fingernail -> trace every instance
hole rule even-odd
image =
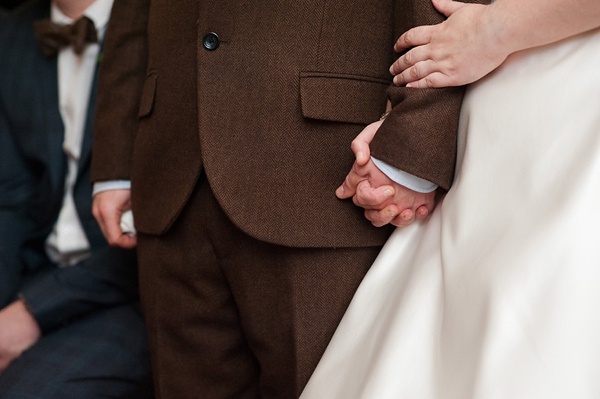
[[[344,190],[343,186],[341,186],[336,190],[336,194],[339,198],[340,197],[343,195],[344,191]]]
[[[394,211],[388,210],[387,209],[386,213],[388,217],[392,218],[396,216],[396,213]]]
[[[391,66],[390,66],[389,70],[390,74],[394,74],[394,69],[393,65]],[[395,49],[395,46],[394,47]]]
[[[408,83],[406,86],[406,87],[411,88],[413,87],[412,83]]]
[[[361,151],[359,151],[356,155],[356,157],[358,161],[362,161],[364,158],[364,153]]]
[[[413,216],[409,213],[406,213],[401,215],[402,219],[406,221],[410,220],[412,217]]]
[[[387,197],[391,197],[393,194],[393,190],[392,190],[388,188],[384,190],[384,196]]]

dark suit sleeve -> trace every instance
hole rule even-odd
[[[456,143],[459,114],[465,87],[455,87],[436,89],[420,89],[391,86],[388,90],[388,95],[393,107],[392,111],[381,126],[371,144],[371,152],[373,156],[397,168],[432,182],[447,190],[452,184],[456,154]],[[444,16],[437,12],[429,0],[397,0],[395,4],[395,38],[415,26],[438,24],[444,20]],[[470,2],[484,2],[477,0],[471,0]]]
[[[135,251],[110,248],[102,238],[98,226],[93,229],[89,225],[91,221],[91,188],[88,177],[89,164],[85,164],[79,172],[81,178],[74,188],[74,198],[92,250],[91,257],[70,267],[60,268],[49,260],[45,253],[44,244],[58,214],[58,206],[62,199],[62,189],[51,190],[46,186],[48,176],[53,167],[45,162],[52,157],[45,157],[50,150],[60,151],[60,147],[45,147],[46,139],[31,141],[23,138],[47,134],[51,130],[59,128],[51,118],[34,118],[37,107],[53,106],[40,100],[40,104],[25,102],[19,97],[10,96],[18,90],[8,92],[4,90],[7,81],[26,82],[36,81],[33,76],[24,76],[39,69],[32,69],[29,63],[40,62],[36,57],[22,57],[24,63],[21,67],[15,60],[21,55],[38,50],[30,35],[32,14],[39,11],[39,3],[33,2],[31,7],[22,8],[10,15],[10,24],[0,27],[0,233],[0,296],[12,301],[18,291],[24,297],[43,331],[47,331],[95,311],[133,301],[138,297]],[[23,125],[23,118],[17,118],[16,110],[30,110],[32,123]],[[15,53],[14,42],[25,43]],[[20,67],[26,73],[9,73]],[[87,205],[78,197],[77,193],[89,201]],[[25,93],[29,85],[19,84]],[[13,50],[10,59],[3,56]],[[33,94],[24,99],[38,98]]]
[[[115,306],[133,301],[138,298],[137,271],[135,251],[108,247],[92,252],[91,257],[73,266],[63,268],[51,267],[26,280],[20,288],[20,296],[24,299],[43,332],[59,327],[87,314],[111,306]]]
[[[102,60],[99,73],[99,89],[95,120],[94,139],[91,180],[98,181],[129,179],[130,160],[138,124],[137,116],[142,88],[146,77],[147,57],[147,29],[150,0],[121,0],[114,3],[105,39]]]
[[[0,103],[0,233],[0,308],[6,305],[13,296],[18,286],[23,269],[20,258],[20,250],[28,229],[28,224],[24,214],[24,205],[33,193],[31,182],[27,178],[27,168],[9,132],[5,111]]]

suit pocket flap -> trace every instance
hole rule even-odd
[[[386,80],[372,77],[318,72],[300,72],[300,92],[302,113],[305,118],[361,124],[368,124],[377,120],[385,109],[387,98],[386,91],[391,82]]]
[[[140,101],[139,111],[138,114],[138,118],[142,118],[151,114],[153,107],[155,98],[157,78],[157,72],[150,72],[147,76],[143,86]]]

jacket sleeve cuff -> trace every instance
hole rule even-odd
[[[112,180],[110,181],[95,182],[93,185],[93,189],[92,196],[94,196],[99,193],[104,191],[115,190],[122,190],[131,189],[131,182],[128,180]]]
[[[377,168],[389,178],[395,182],[414,191],[421,193],[428,193],[436,190],[438,186],[436,184],[408,173],[394,167],[384,162],[373,157],[371,159]]]

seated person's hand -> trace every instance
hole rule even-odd
[[[135,247],[137,243],[137,237],[122,229],[121,224],[122,215],[131,209],[130,194],[130,189],[120,190],[110,190],[97,193],[94,197],[92,212],[98,223],[106,239],[111,246],[116,246],[128,249]]]
[[[37,323],[33,317],[27,310],[23,301],[19,300],[11,304],[0,310],[0,374],[6,369],[12,361],[21,355],[21,353],[35,344],[41,335],[40,329]]]
[[[458,86],[471,83],[486,75],[500,65],[513,50],[504,43],[500,43],[498,32],[494,31],[494,24],[487,22],[491,7],[479,4],[470,4],[449,0],[432,0],[436,9],[449,18],[440,24],[413,28],[401,35],[394,47],[395,51],[400,52],[410,49],[391,65],[390,71],[394,76],[394,83],[399,86],[403,85],[419,88]]]
[[[377,168],[370,158],[369,144],[382,122],[378,121],[367,126],[356,138],[352,143],[352,149],[356,156],[356,160],[351,170],[348,174],[344,182],[336,191],[336,195],[341,199],[352,198],[355,204],[365,209],[365,216],[375,227],[380,227],[390,223],[396,226],[408,226],[416,219],[424,219],[433,208],[434,204],[435,191],[428,193],[420,193],[407,188],[393,181]]]

